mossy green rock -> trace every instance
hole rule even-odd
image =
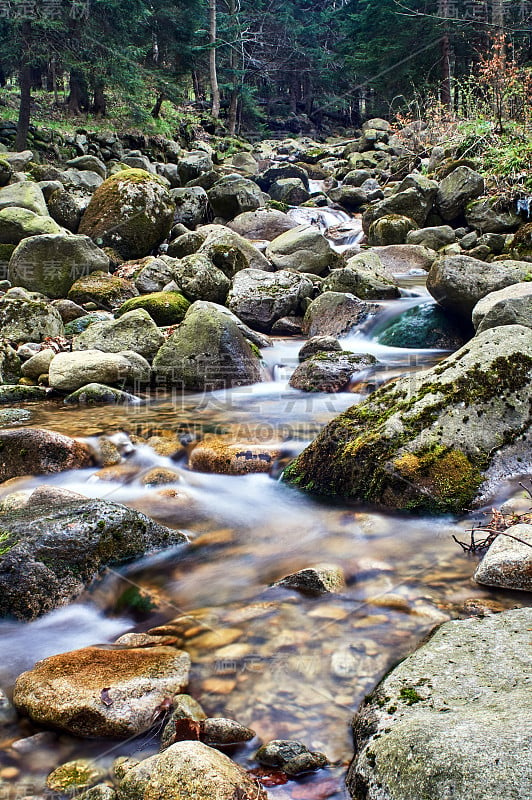
[[[472,322],[478,334],[486,330],[493,327],[516,324],[522,325],[532,328],[532,282],[528,281],[515,284],[487,295],[477,303],[472,312]]]
[[[6,342],[0,341],[0,384],[10,384],[17,383],[21,373],[21,362],[14,348]]]
[[[46,782],[47,787],[54,792],[68,796],[78,794],[79,792],[89,788],[106,778],[106,771],[89,760],[79,759],[61,765],[48,775]]]
[[[318,229],[311,225],[301,225],[282,234],[271,241],[266,250],[266,255],[273,263],[277,269],[286,269],[320,275],[324,273],[328,267],[336,265],[338,259],[331,247],[329,242]]]
[[[260,380],[260,360],[233,320],[214,304],[198,301],[192,305],[176,332],[171,335],[159,351],[153,362],[153,367],[155,375],[170,385],[183,385],[185,389],[200,390],[214,390],[255,383]]]
[[[109,260],[105,253],[87,237],[60,233],[51,233],[24,238],[13,252],[9,265],[9,279],[14,286],[20,286],[32,291],[42,293],[53,299],[65,298],[75,282],[85,275],[88,281],[93,272],[108,272]]]
[[[0,588],[2,599],[1,615],[25,620],[32,619],[75,599],[96,576],[104,566],[127,562],[148,552],[186,542],[186,538],[182,533],[164,527],[138,512],[121,505],[105,501],[84,499],[65,503],[60,507],[50,508],[48,504],[33,505],[2,515],[2,527],[9,549],[0,556]]]
[[[475,200],[468,204],[466,210],[466,221],[469,226],[484,233],[506,233],[516,230],[521,222],[521,217],[517,214],[514,201],[502,196],[497,195],[486,198]]]
[[[331,422],[318,437],[284,472],[285,480],[305,490],[325,495],[338,495],[400,509],[439,513],[460,512],[470,507],[476,496],[485,472],[496,457],[528,430],[532,417],[532,331],[526,327],[514,325],[487,330],[435,367],[413,378],[405,378],[380,389],[359,406],[354,406]]]
[[[138,292],[133,283],[125,279],[99,271],[75,280],[68,294],[68,299],[78,304],[94,303],[98,306],[109,310],[117,308],[129,299],[137,296]]]
[[[13,207],[10,207],[0,210],[0,243],[17,245],[23,239],[32,236],[43,234],[57,234],[62,232],[62,228],[50,217],[39,215],[27,209]]]
[[[370,355],[356,355],[346,351],[340,352],[321,352],[307,359],[297,367],[290,379],[290,387],[308,392],[320,392],[333,393],[347,390],[352,378],[355,374],[372,367],[376,364],[376,359]]]
[[[528,800],[532,781],[530,750],[532,742],[529,646],[532,612],[531,608],[520,608],[481,618],[451,621],[441,626],[430,640],[393,670],[364,702],[353,722],[356,754],[347,777],[347,785],[353,800],[363,797],[369,800],[489,800]]]
[[[29,181],[25,181],[13,184],[0,188],[0,210],[10,207],[15,207],[24,208],[43,216],[48,216],[48,212],[44,196],[42,190],[36,183]]]
[[[190,302],[178,292],[157,292],[140,296],[127,301],[116,311],[116,316],[120,317],[128,312],[140,309],[147,311],[150,316],[158,326],[168,326],[180,323],[184,318],[186,313],[190,306]]]
[[[173,270],[173,275],[176,282],[185,296],[192,302],[202,300],[224,304],[231,285],[231,280],[217,267],[212,262],[206,255],[195,253],[182,258]]]
[[[0,385],[0,405],[24,402],[43,401],[46,397],[48,392],[45,387],[18,385]]]
[[[461,215],[469,202],[483,194],[485,186],[483,176],[466,166],[459,166],[444,178],[440,183],[436,197],[436,207],[442,219],[446,221],[453,221]]]
[[[73,338],[73,351],[96,349],[108,352],[135,351],[149,360],[154,356],[164,341],[164,336],[146,310],[138,309],[122,314],[119,319],[112,319],[92,324],[83,332]]]
[[[65,331],[64,329],[65,336],[70,337],[83,332],[91,325],[96,322],[104,321],[109,319],[109,314],[105,312],[92,312],[71,321],[65,325]]]
[[[3,337],[17,343],[32,342],[41,342],[44,338],[62,336],[65,331],[61,317],[56,309],[48,303],[42,300],[36,300],[12,297],[8,293],[0,301],[0,326]]]
[[[325,278],[321,285],[322,292],[338,292],[351,293],[361,299],[369,300],[397,298],[400,292],[390,272],[385,269],[379,256],[371,251],[367,251],[359,254],[349,259],[345,267],[332,270],[329,276]]]
[[[437,190],[437,184],[419,175],[409,175],[401,183],[394,194],[372,205],[364,214],[362,220],[364,232],[368,234],[371,226],[376,220],[389,215],[397,215],[410,218],[420,227],[424,225],[432,206]]]
[[[514,259],[532,262],[532,223],[526,223],[518,229],[514,236],[511,247],[511,255]]]
[[[146,256],[166,238],[172,225],[175,205],[164,181],[157,176],[140,169],[129,169],[121,171],[107,179],[94,193],[80,223],[79,232],[88,235],[100,246],[110,247],[125,260]]]
[[[67,405],[95,406],[100,405],[138,405],[141,401],[139,397],[112,387],[97,383],[90,383],[80,388],[65,398],[63,402]]]
[[[381,217],[371,224],[368,235],[368,244],[371,246],[378,246],[397,245],[406,243],[406,239],[409,232],[416,229],[416,224],[414,220],[406,216],[395,214],[389,214]]]
[[[266,257],[246,239],[235,232],[221,225],[211,225],[201,228],[201,234],[206,233],[206,238],[198,252],[206,256],[227,276],[231,278],[239,271],[247,268],[260,269],[268,271],[272,271],[272,266]]]
[[[426,303],[410,309],[402,314],[376,336],[378,343],[391,347],[408,348],[422,348],[452,350],[456,349],[464,344],[464,338],[454,322],[441,308],[431,303]]]

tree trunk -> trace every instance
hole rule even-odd
[[[217,12],[216,0],[209,0],[209,41],[210,45],[209,58],[210,78],[212,102],[212,115],[215,119],[219,119],[220,109],[220,94],[217,75],[216,56],[217,20],[216,16]]]
[[[165,97],[164,93],[160,92],[157,97],[155,104],[151,111],[151,116],[155,119],[159,119],[162,105],[164,101]]]
[[[104,92],[104,83],[97,83],[94,88],[93,103],[92,111],[98,118],[106,115],[106,100]]]
[[[29,129],[31,109],[31,68],[25,60],[21,66],[19,75],[20,93],[20,100],[16,139],[15,142],[15,147],[17,151],[22,151],[26,149],[27,145],[27,137]]]
[[[83,74],[77,70],[71,70],[70,74],[69,87],[70,91],[67,100],[68,114],[75,116],[80,114],[84,111],[88,110],[88,100],[85,82]]]
[[[451,48],[448,24],[446,24],[444,33],[441,42],[441,75],[440,98],[441,104],[446,108],[451,109],[452,102],[451,85],[451,71],[450,67],[451,55]],[[449,19],[449,0],[441,0],[441,12],[445,19]]]

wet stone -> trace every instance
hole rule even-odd
[[[70,796],[78,793],[82,790],[87,789],[101,781],[106,777],[106,772],[97,766],[93,762],[86,760],[80,759],[63,764],[51,773],[46,780],[46,784],[49,789],[56,792]]]

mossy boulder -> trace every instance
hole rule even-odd
[[[237,216],[228,226],[230,228],[240,235],[250,240],[266,240],[271,241],[283,233],[297,227],[297,223],[290,219],[288,215],[273,208],[262,208],[254,211],[248,211]]]
[[[464,336],[453,319],[438,306],[431,303],[425,303],[408,310],[393,320],[381,331],[376,336],[378,343],[389,347],[410,348],[422,348],[452,350],[459,349],[464,343]]]
[[[13,170],[9,163],[0,154],[0,187],[6,186],[9,182],[13,174]]]
[[[417,174],[407,176],[399,185],[394,193],[372,205],[364,214],[362,219],[363,229],[367,236],[371,226],[376,220],[389,215],[397,215],[410,218],[420,227],[424,226],[434,201],[438,187],[437,183]]]
[[[514,201],[500,195],[496,195],[470,202],[467,206],[465,214],[467,225],[483,233],[508,233],[516,230],[522,221],[516,210]]]
[[[118,353],[124,351],[133,351],[138,353],[149,360],[154,356],[164,341],[164,337],[148,312],[144,309],[137,309],[123,314],[117,319],[93,323],[82,333],[74,337],[72,347],[74,351],[96,349],[105,352]]]
[[[261,379],[260,361],[257,355],[232,318],[223,312],[216,304],[200,301],[191,306],[179,328],[165,342],[154,359],[153,368],[156,376],[170,385],[182,385],[185,389],[200,390],[214,390],[255,383]]]
[[[63,402],[67,405],[93,406],[104,405],[138,405],[141,401],[139,397],[112,387],[97,383],[90,383],[77,390],[66,397]]]
[[[17,245],[23,239],[32,236],[43,234],[55,234],[62,233],[62,228],[50,217],[39,215],[27,209],[11,207],[0,210],[0,243]]]
[[[320,435],[285,471],[284,479],[303,489],[325,495],[338,495],[398,509],[438,513],[460,512],[469,508],[477,495],[484,474],[499,451],[512,445],[531,426],[532,330],[514,325],[487,330],[435,367],[413,378],[405,378],[378,390],[363,403],[350,409],[331,422]]]
[[[532,278],[532,265],[526,262],[509,260],[496,261],[489,263],[467,256],[458,255],[437,259],[429,271],[427,286],[430,293],[441,306],[467,322],[471,322],[471,314],[475,304],[489,293]]]
[[[194,253],[181,259],[172,270],[174,279],[186,298],[193,302],[197,300],[203,300],[218,303],[225,303],[231,284],[229,279],[207,256],[200,253]]]
[[[207,236],[197,252],[206,256],[226,275],[231,278],[239,271],[248,268],[271,271],[272,267],[270,261],[255,247],[246,239],[235,232],[221,225],[209,225],[201,229],[201,233]]]
[[[475,306],[472,313],[472,320],[477,333],[481,333],[487,329],[503,325],[510,325],[517,324],[532,328],[532,282],[517,283],[489,294],[480,300]]]
[[[137,558],[148,552],[172,546],[187,541],[182,533],[161,526],[139,512],[111,502],[84,499],[64,502],[58,507],[51,508],[49,503],[31,503],[31,497],[29,505],[19,510],[2,515],[2,530],[6,536],[0,561],[0,587],[2,595],[2,615],[28,620],[68,603],[80,595],[104,566],[121,563]]]
[[[310,195],[301,179],[297,178],[285,178],[276,180],[270,187],[269,194],[273,200],[293,206],[299,205],[309,200]]]
[[[62,233],[50,233],[25,238],[18,244],[11,257],[9,267],[9,280],[16,286],[21,286],[29,290],[42,293],[53,299],[64,298],[78,280],[90,281],[93,272],[100,274],[107,273],[109,265],[109,260],[105,253],[86,236],[79,236]]]
[[[211,207],[215,215],[227,219],[232,219],[242,213],[257,209],[264,205],[262,192],[255,182],[247,178],[237,175],[229,175],[217,181],[207,193]]]
[[[17,343],[32,342],[40,342],[49,337],[63,336],[64,326],[60,315],[56,309],[44,300],[34,300],[28,294],[27,298],[13,296],[8,293],[0,299],[0,326],[3,337]]]
[[[389,214],[381,217],[371,224],[368,234],[368,244],[371,246],[384,246],[405,244],[409,232],[416,229],[416,224],[414,220],[406,216],[395,214]]]
[[[526,223],[518,229],[514,236],[510,250],[512,258],[525,261],[532,262],[532,223]]]
[[[77,760],[65,763],[60,766],[47,776],[46,782],[47,788],[62,795],[70,796],[78,794],[83,791],[90,788],[107,777],[107,772],[95,763],[85,759],[77,759]]]
[[[119,307],[128,300],[138,296],[138,291],[132,282],[120,277],[99,271],[75,280],[68,293],[68,299],[78,304],[95,303],[98,307],[111,310]]]
[[[178,324],[183,320],[190,306],[190,302],[179,292],[155,292],[150,294],[144,295],[128,300],[117,310],[116,315],[118,318],[127,313],[135,310],[142,309],[146,311],[158,326],[166,326]]]
[[[94,193],[80,223],[79,232],[90,236],[99,246],[111,248],[125,260],[146,256],[166,238],[172,225],[175,205],[164,180],[143,170],[135,169],[126,169],[108,178]]]
[[[59,188],[51,192],[47,202],[49,213],[52,219],[60,225],[73,233],[77,233],[83,215],[86,210],[90,200],[90,196],[82,192],[72,190],[68,191],[63,188]]]
[[[456,235],[454,229],[448,225],[439,225],[410,231],[407,235],[406,244],[416,245],[420,245],[436,251],[441,248],[456,242]]]
[[[201,186],[193,186],[191,187],[178,188],[171,190],[171,195],[175,205],[175,210],[173,219],[174,223],[180,223],[191,229],[206,222],[210,212],[209,200],[206,191]]]
[[[104,321],[110,319],[110,314],[107,312],[90,312],[67,323],[64,332],[66,337],[71,337],[84,331],[91,325],[96,322]]]
[[[450,621],[441,626],[423,646],[393,669],[364,702],[352,722],[356,753],[347,777],[347,786],[352,799],[381,800],[493,800],[528,800],[532,778],[532,769],[529,755],[531,742],[530,720],[532,709],[529,684],[530,668],[527,652],[532,624],[532,609],[520,608],[479,618]]]
[[[367,300],[388,299],[399,297],[399,289],[390,272],[385,269],[379,256],[371,251],[367,251],[359,254],[348,260],[344,268],[334,269],[324,280],[321,285],[321,289],[324,293],[328,291],[350,293],[361,299]]]
[[[48,216],[48,212],[44,196],[42,191],[38,184],[31,181],[23,181],[21,182],[12,184],[0,189],[0,210],[10,207],[24,208],[42,216]]]
[[[0,384],[12,384],[17,383],[21,373],[21,362],[14,348],[6,341],[0,340]]]
[[[451,222],[462,215],[467,204],[472,200],[482,195],[485,189],[484,178],[478,173],[466,166],[459,166],[444,178],[439,185],[436,197],[436,207],[439,214],[444,221]]]

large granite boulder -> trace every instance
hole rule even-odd
[[[266,800],[266,793],[257,781],[224,754],[198,741],[184,741],[175,743],[159,754],[140,762],[127,771],[118,787],[118,800],[182,800],[214,800]]]
[[[353,722],[356,754],[348,774],[347,785],[353,800],[440,800],[451,797],[455,800],[528,800],[532,781],[532,764],[529,755],[532,744],[532,708],[530,688],[529,632],[532,625],[532,609],[521,608],[490,616],[444,623],[429,641],[392,671],[365,701]]]
[[[266,208],[261,208],[254,211],[250,211],[240,214],[232,221],[227,226],[243,237],[252,240],[266,240],[271,241],[282,234],[298,226],[288,215],[278,210]]]
[[[186,256],[176,263],[172,271],[174,279],[186,298],[192,302],[203,300],[218,303],[225,303],[231,284],[230,280],[223,271],[214,264],[207,255],[200,253],[194,253]]]
[[[249,268],[270,271],[272,267],[268,259],[249,241],[235,232],[221,225],[211,225],[201,228],[201,234],[207,236],[198,251],[199,254],[207,256],[212,262],[217,267],[226,275],[231,278],[240,270]]]
[[[528,327],[515,325],[491,329],[476,337],[455,353],[431,369],[381,388],[362,403],[349,409],[331,422],[318,437],[285,471],[284,479],[303,489],[326,495],[339,495],[399,509],[433,512],[460,512],[471,507],[489,467],[504,456],[529,428],[531,422],[532,332]],[[520,473],[528,467],[524,454],[518,465]]]
[[[152,551],[167,548],[186,541],[186,537],[180,532],[163,527],[141,513],[112,502],[85,499],[65,500],[59,506],[51,507],[50,502],[33,503],[31,499],[27,507],[2,514],[1,521],[3,538],[0,550],[0,615],[28,620],[68,603],[77,598],[105,566],[126,562]]]
[[[235,174],[224,177],[217,181],[207,193],[211,207],[215,215],[227,219],[231,219],[243,213],[255,210],[264,205],[263,193],[255,182],[247,178]]]
[[[491,292],[484,297],[474,306],[472,314],[472,322],[478,334],[492,327],[503,325],[519,324],[532,328],[532,281],[513,284],[497,291]]]
[[[467,256],[458,255],[437,259],[429,271],[427,282],[427,288],[436,301],[442,306],[465,320],[470,321],[472,310],[479,301],[490,293],[523,281],[531,274],[531,265],[527,262],[506,260],[489,263]]]
[[[236,274],[227,302],[229,309],[248,325],[260,331],[270,332],[273,324],[282,317],[299,314],[301,310],[301,301],[312,296],[313,290],[313,284],[310,279],[296,273],[282,270],[272,273],[259,270],[245,269]]]
[[[19,244],[22,239],[33,236],[45,234],[57,234],[63,232],[61,226],[56,223],[51,217],[39,215],[27,209],[12,207],[8,207],[0,211],[0,244],[11,244],[15,245]]]
[[[399,297],[400,292],[390,272],[384,268],[381,260],[377,253],[366,251],[349,259],[345,267],[332,270],[330,274],[323,281],[320,288],[324,292],[339,292],[350,293],[364,300],[387,299]]]
[[[424,226],[435,199],[438,188],[438,184],[421,175],[411,173],[398,186],[395,192],[388,197],[370,206],[364,214],[362,220],[364,232],[368,234],[371,226],[376,220],[388,215],[397,215],[410,218],[420,227]]]
[[[169,232],[173,221],[175,204],[163,179],[140,169],[128,169],[121,171],[107,179],[94,193],[79,225],[79,233],[88,235],[100,246],[110,248],[123,260],[143,257],[147,255],[165,239]]]
[[[150,382],[150,367],[145,358],[133,351],[113,352],[103,352],[97,349],[89,349],[75,352],[64,352],[57,354],[50,364],[49,373],[49,385],[54,389],[71,392],[91,383],[98,383],[121,386],[132,385],[138,388]]]
[[[165,342],[154,359],[153,367],[156,378],[174,386],[182,386],[187,389],[204,390],[214,390],[255,383],[261,380],[260,359],[234,321],[215,304],[202,301],[198,301],[191,306],[179,328]]]
[[[4,338],[17,343],[34,342],[40,342],[48,337],[52,338],[64,335],[64,327],[62,319],[58,311],[50,304],[43,300],[35,300],[23,292],[23,296],[7,293],[0,301],[0,327]]]
[[[496,195],[471,201],[467,206],[465,214],[467,225],[484,233],[507,233],[516,230],[522,221],[516,210],[514,201],[500,195]]]
[[[484,177],[467,166],[459,166],[440,181],[436,197],[436,207],[443,220],[450,222],[463,215],[466,205],[472,200],[483,194],[485,188]]]
[[[301,225],[276,237],[269,245],[266,250],[266,255],[273,263],[277,269],[286,269],[320,275],[329,267],[336,264],[337,258],[328,241],[318,229],[310,225]]]
[[[74,351],[81,350],[99,350],[110,353],[119,353],[125,351],[132,351],[138,353],[146,359],[152,359],[164,341],[164,336],[146,310],[138,309],[124,314],[118,319],[111,319],[107,321],[95,322],[80,334],[74,337],[72,346]]]
[[[39,185],[31,181],[23,181],[6,186],[0,190],[0,210],[11,207],[25,208],[39,215],[48,216],[48,212],[45,199],[42,191]]]
[[[149,730],[157,719],[161,704],[169,702],[187,686],[190,664],[189,655],[170,646],[156,645],[152,647],[120,647],[116,649],[94,646],[49,657],[39,662],[29,671],[23,673],[18,677],[14,691],[14,702],[19,711],[38,724],[62,730],[79,737],[128,737],[142,734]]]
[[[339,336],[346,333],[352,328],[367,319],[370,314],[376,311],[377,306],[366,302],[351,294],[332,291],[326,291],[310,303],[305,313],[302,331],[310,337],[319,336]]]
[[[92,457],[89,447],[81,441],[47,430],[27,428],[0,431],[0,483],[18,476],[48,474],[87,467],[92,464]]]
[[[106,274],[109,267],[109,258],[88,236],[61,233],[51,233],[24,238],[13,252],[9,265],[9,279],[14,286],[20,286],[32,291],[39,292],[53,299],[65,298],[76,281],[89,276],[96,271]]]

